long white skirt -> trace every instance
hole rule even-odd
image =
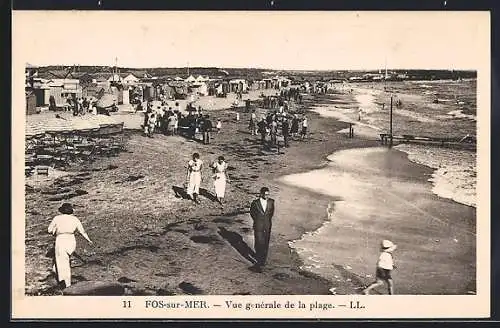
[[[226,187],[226,179],[225,174],[221,173],[217,173],[215,176],[214,183],[214,187],[216,195],[219,198],[224,198]]]
[[[55,266],[54,268],[57,274],[59,282],[64,281],[68,288],[71,284],[71,277],[70,256],[75,250],[76,246],[76,242],[75,238],[73,234],[61,234],[56,237],[55,246]]]
[[[191,196],[195,193],[198,194],[199,194],[199,190],[201,182],[201,173],[199,172],[191,172],[189,178],[189,180],[187,190],[187,194]]]

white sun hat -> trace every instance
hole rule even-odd
[[[389,240],[383,240],[381,244],[381,245],[383,249],[394,248],[396,245],[392,242]]]

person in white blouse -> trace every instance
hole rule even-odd
[[[55,262],[52,270],[57,276],[58,281],[60,284],[64,283],[63,288],[71,286],[71,276],[70,257],[75,250],[76,246],[76,242],[74,234],[77,230],[90,244],[93,244],[84,229],[79,219],[73,215],[73,210],[72,205],[68,203],[64,203],[59,209],[60,215],[55,216],[48,227],[48,233],[52,234],[56,236],[55,245]]]
[[[200,158],[200,156],[198,153],[194,153],[191,160],[188,162],[187,169],[187,193],[192,200],[196,203],[199,203],[198,199],[200,184],[201,186],[202,176],[201,171],[203,166],[203,162]]]
[[[372,289],[382,285],[386,282],[388,286],[388,292],[391,296],[394,292],[394,287],[391,272],[395,267],[392,252],[398,247],[389,240],[383,240],[381,244],[381,252],[378,259],[376,269],[376,281],[362,291],[365,295],[369,295],[369,293]]]
[[[211,167],[212,167],[214,175],[213,174],[214,183],[213,181],[216,196],[219,203],[222,207],[225,194],[226,186],[226,182],[229,182],[229,179],[227,175],[227,168],[228,166],[223,156],[219,156],[217,161],[213,163]]]

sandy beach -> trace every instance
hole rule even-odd
[[[358,294],[360,285],[371,282],[355,280],[355,274],[347,273],[341,264],[331,267],[331,275],[310,269],[309,263],[289,246],[307,234],[315,231],[331,219],[335,201],[342,200],[342,192],[337,196],[283,181],[283,177],[324,169],[331,165],[328,156],[338,151],[378,146],[378,141],[358,135],[350,140],[343,131],[348,125],[332,117],[323,117],[313,111],[308,113],[311,133],[306,141],[292,141],[290,147],[280,153],[263,151],[256,136],[251,136],[247,127],[250,114],[241,112],[241,120],[236,123],[234,110],[210,109],[211,119],[220,118],[223,126],[221,134],[214,134],[212,143],[207,145],[177,137],[156,134],[153,139],[143,137],[136,129],[142,122],[141,114],[116,114],[127,122],[127,151],[116,157],[102,158],[91,164],[73,168],[57,180],[32,182],[26,193],[26,293],[32,295],[49,295],[55,293],[53,280],[48,271],[51,266],[50,251],[53,247],[53,238],[45,231],[62,200],[54,196],[60,188],[70,188],[76,191],[69,200],[75,207],[75,213],[82,221],[95,244],[89,247],[82,238],[77,238],[77,249],[73,264],[73,292],[78,294],[78,286],[91,285],[94,281],[117,283],[122,287],[108,293],[139,295],[171,295],[194,294],[216,295],[329,294],[333,285],[337,294]],[[182,189],[185,177],[185,166],[193,152],[199,152],[203,161],[208,164],[223,154],[228,162],[230,182],[225,206],[222,210],[212,198],[213,186],[207,169],[202,183],[201,204],[197,205],[183,198]],[[277,205],[271,237],[268,265],[262,274],[249,271],[251,264],[247,258],[253,247],[252,221],[248,213],[250,203],[262,186],[268,186]],[[366,253],[376,257],[375,239],[381,237],[380,232],[360,241],[353,231],[343,230],[334,244],[341,251],[338,258],[330,261],[339,263],[350,256],[348,250],[359,241],[365,245]],[[404,153],[398,151],[404,172],[430,189],[431,185],[426,179],[432,170],[408,161]],[[314,96],[305,101],[304,108],[316,108],[336,102],[353,103],[352,94]],[[413,214],[401,216],[394,231],[404,234],[405,222],[416,219]],[[425,225],[412,232],[415,242],[428,232]],[[364,258],[363,270],[372,272],[375,258]],[[413,294],[421,293],[418,286],[403,291]],[[411,279],[410,273],[399,278],[403,284]],[[466,244],[463,252],[455,254],[469,259]],[[455,211],[451,205],[450,215]],[[440,262],[446,266],[444,257]]]

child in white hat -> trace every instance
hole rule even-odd
[[[369,286],[363,290],[363,294],[368,295],[372,289],[382,285],[385,281],[388,286],[388,292],[391,296],[394,292],[393,288],[394,288],[391,272],[395,267],[392,252],[398,247],[389,240],[383,240],[381,244],[381,252],[377,263],[376,274],[376,281]]]

